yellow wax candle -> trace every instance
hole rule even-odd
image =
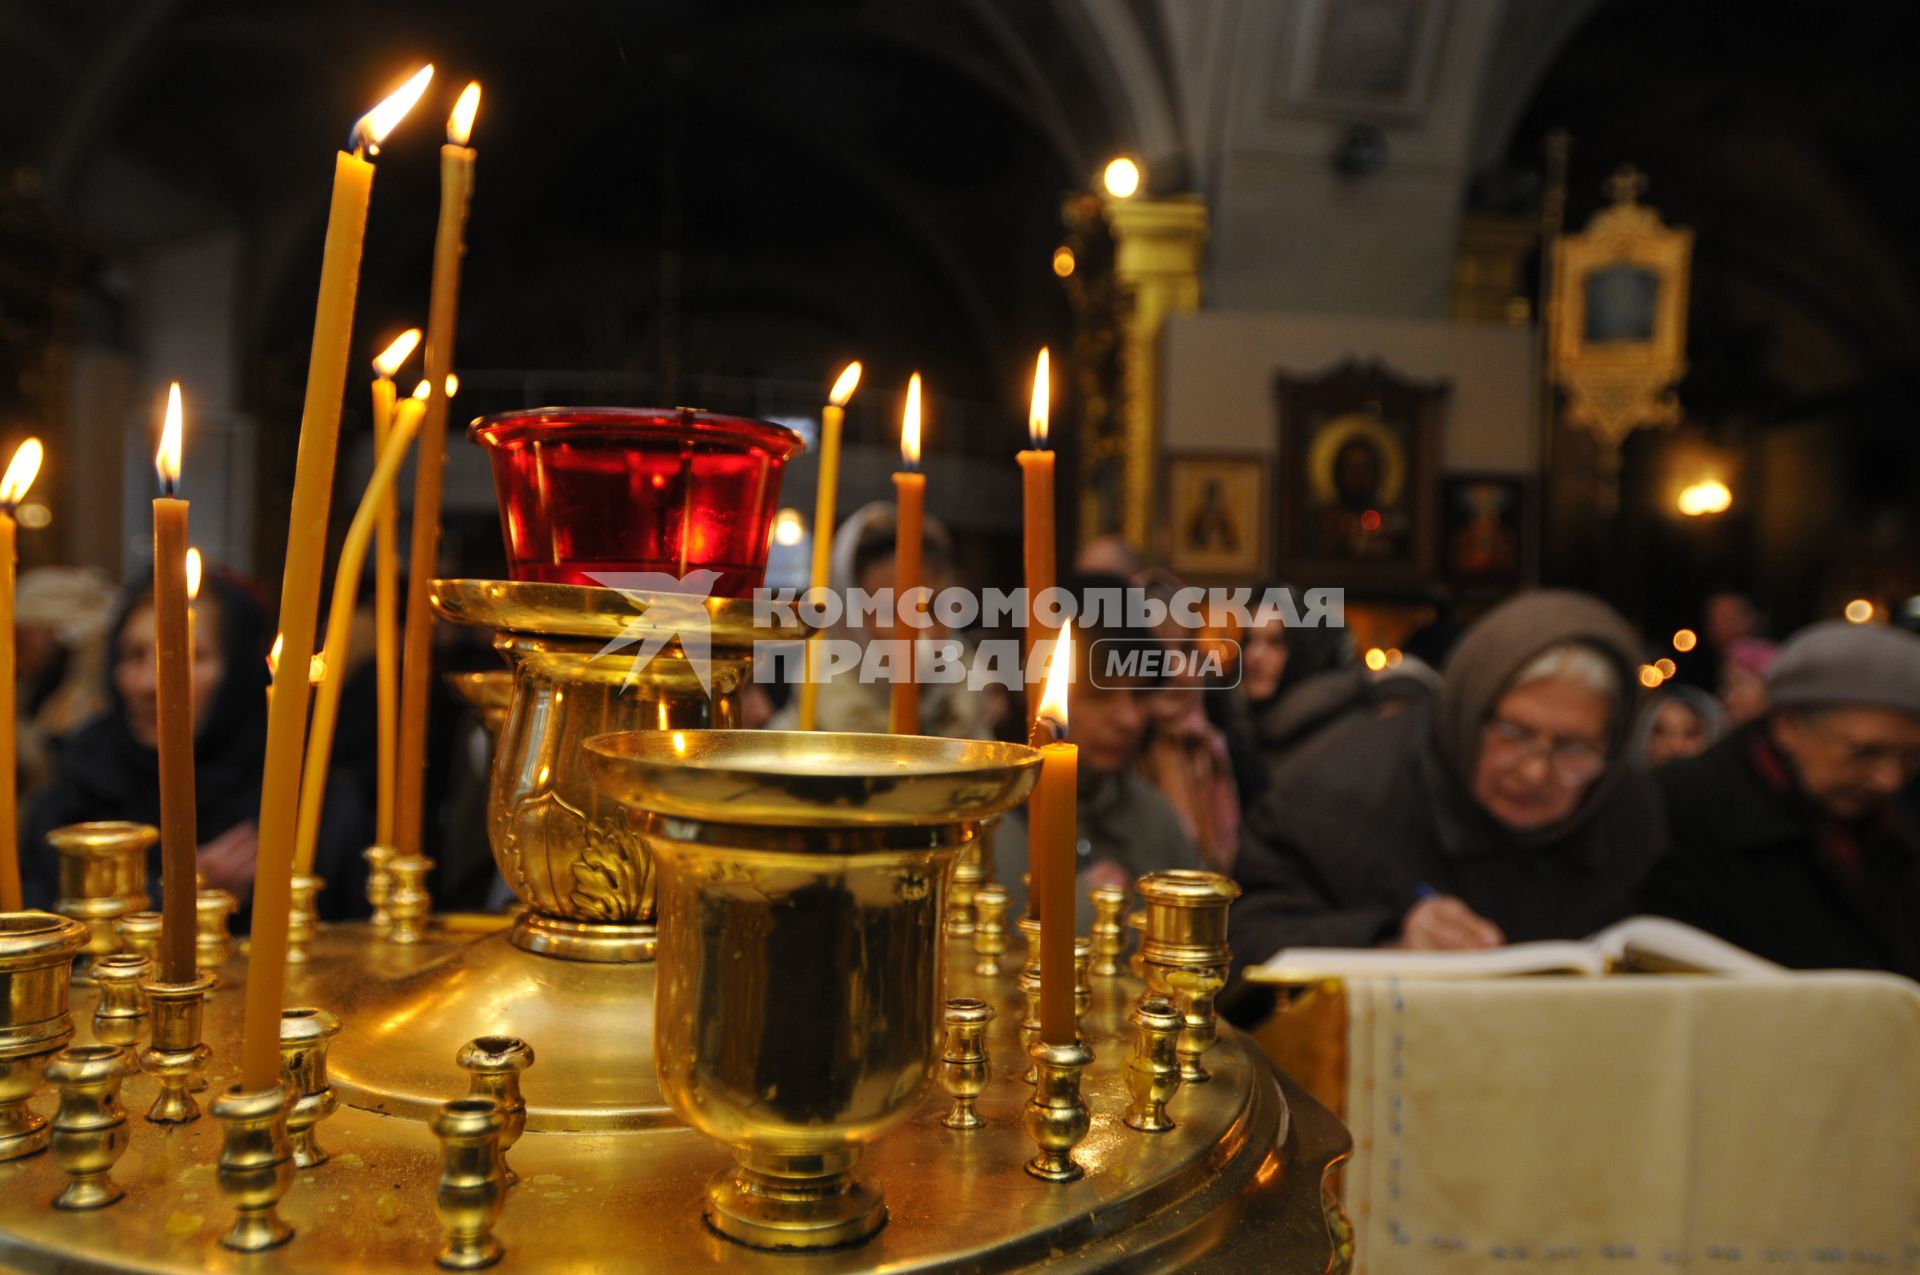
[[[391,483],[379,506],[375,552],[375,622],[377,733],[376,843],[389,846],[393,835],[399,705],[397,504]],[[420,341],[422,330],[414,328],[403,333],[374,361],[377,374],[372,387],[375,456],[385,453],[395,408],[396,392],[392,378]]]
[[[420,430],[406,601],[393,843],[403,856],[420,853],[433,624],[428,594],[436,568],[448,401],[443,390],[452,363],[465,226],[471,195],[476,154],[467,144],[479,101],[479,85],[470,83],[461,95],[448,124],[448,141],[441,150],[441,205],[435,245],[424,367],[432,390]]]
[[[1041,991],[1041,1037],[1046,1044],[1071,1045],[1079,1038],[1074,1013],[1074,962],[1077,819],[1077,746],[1048,737],[1064,733],[1068,722],[1067,689],[1074,661],[1070,621],[1062,630],[1055,647],[1031,742],[1040,748],[1043,769],[1028,802],[1029,867],[1040,925]]]
[[[183,416],[179,384],[170,385],[164,425],[155,463],[164,493],[152,503],[158,754],[162,867],[162,927],[160,977],[165,982],[186,982],[194,979],[197,908],[197,836],[191,639],[188,620],[187,573],[189,503],[173,495],[180,474]]]
[[[837,478],[844,408],[858,384],[863,365],[855,360],[845,368],[833,387],[822,415],[819,466],[810,579],[811,590],[826,590],[830,584],[831,556],[836,516]],[[801,730],[813,730],[816,726],[818,687],[816,680],[816,660],[821,634],[812,635],[805,646],[805,670],[800,692],[798,723]]]
[[[347,532],[338,561],[305,760],[297,829],[294,875],[311,875],[313,869],[335,728],[350,655],[350,631],[355,610],[355,595],[370,539],[420,421],[424,403],[418,395],[401,405],[393,420],[371,478]]]
[[[1050,396],[1049,353],[1045,347],[1038,354],[1029,418],[1031,449],[1019,451],[1016,458],[1022,472],[1024,528],[1024,584],[1028,593],[1028,611],[1023,646],[1023,670],[1032,668],[1036,644],[1049,635],[1042,627],[1039,608],[1041,594],[1055,586],[1056,570],[1055,489],[1055,457],[1048,445]],[[1038,720],[1038,698],[1029,692],[1028,727]]]
[[[43,458],[43,446],[37,438],[29,438],[20,445],[0,482],[0,912],[18,912],[24,907],[18,855],[16,733],[16,640],[15,601],[16,523],[14,512],[36,477]]]
[[[914,642],[918,630],[908,625],[908,594],[919,586],[922,567],[925,477],[919,470],[921,451],[921,378],[917,371],[910,378],[903,421],[901,451],[904,469],[893,475],[897,507],[895,565],[896,636],[900,638],[904,668],[896,668],[890,703],[890,732],[897,734],[917,734],[919,700]]]
[[[337,153],[291,503],[286,563],[282,579],[279,631],[283,638],[283,659],[297,669],[310,666],[326,537],[327,519],[373,165],[359,153]],[[251,1091],[277,1084],[292,862],[309,691],[303,679],[293,678],[273,696],[269,709],[252,908],[251,939],[241,1059],[241,1085]],[[424,91],[433,68],[428,66],[356,124],[353,135],[356,150],[374,150]]]

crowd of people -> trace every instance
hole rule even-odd
[[[1648,693],[1641,681],[1647,641],[1602,601],[1575,592],[1536,589],[1513,596],[1467,624],[1434,625],[1390,668],[1357,661],[1345,628],[1272,622],[1246,631],[1139,630],[1104,612],[1081,635],[1068,715],[1080,754],[1080,893],[1168,868],[1213,868],[1239,881],[1230,935],[1240,969],[1294,946],[1478,948],[1531,939],[1584,937],[1637,911],[1676,917],[1787,966],[1873,968],[1920,976],[1920,636],[1887,625],[1819,622],[1773,644],[1750,600],[1723,594],[1704,601],[1694,671]],[[119,591],[91,573],[45,568],[20,582],[22,871],[29,906],[50,906],[57,888],[47,830],[86,819],[157,818],[151,582],[140,578]],[[246,897],[251,884],[266,706],[268,620],[247,583],[214,571],[197,607],[195,661],[200,867],[208,882]],[[358,915],[375,780],[367,766],[372,694],[350,682],[318,854],[325,916]],[[484,792],[485,746],[469,727],[434,732],[434,748],[467,764],[433,763],[449,905],[504,904],[474,814]],[[925,687],[922,728],[942,735],[1022,738],[1026,711],[1016,691]],[[892,508],[875,504],[849,518],[835,541],[834,581],[878,591],[892,584]],[[1106,639],[1135,645],[1210,646],[1230,654],[1224,670],[1186,676],[1095,677],[1089,663]],[[1129,588],[1164,599],[1183,586],[1115,541],[1094,542],[1062,585],[1077,596]],[[820,688],[819,725],[829,730],[885,730],[888,688],[848,677]],[[1025,826],[1018,811],[994,831],[997,876],[1021,902],[1026,864]],[[749,686],[748,725],[791,726],[791,686]],[[953,580],[951,545],[930,526],[924,571],[936,588]]]

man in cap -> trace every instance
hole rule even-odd
[[[1835,621],[1806,628],[1783,647],[1767,673],[1768,713],[1698,756],[1658,771],[1669,814],[1674,850],[1651,873],[1644,890],[1646,908],[1697,925],[1762,956],[1796,968],[1877,968],[1920,977],[1920,829],[1904,793],[1920,773],[1920,637],[1897,630]]]

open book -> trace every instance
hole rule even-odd
[[[1419,951],[1371,948],[1285,948],[1262,965],[1245,971],[1249,981],[1288,984],[1361,977],[1462,978],[1552,973],[1606,974],[1612,971],[1679,972],[1768,977],[1786,974],[1786,969],[1689,925],[1661,917],[1636,916],[1617,923],[1584,940],[1537,941],[1473,951]]]

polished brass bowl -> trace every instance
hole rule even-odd
[[[659,869],[660,926],[653,1053],[661,1092],[680,1119],[731,1149],[737,1162],[710,1182],[704,1217],[719,1234],[757,1248],[829,1248],[869,1239],[886,1221],[882,1190],[856,1171],[864,1146],[908,1118],[926,1093],[941,1037],[941,935],[948,872],[956,854],[979,836],[980,821],[1024,800],[1038,774],[1039,753],[1019,745],[877,735],[678,731],[627,733],[589,741],[590,770],[607,793],[629,804]]]
[[[761,825],[846,828],[926,825],[986,818],[1020,804],[1036,779],[1039,754],[1029,747],[1009,743],[884,734],[693,730],[604,736],[587,742],[595,777],[603,790],[648,813]]]

